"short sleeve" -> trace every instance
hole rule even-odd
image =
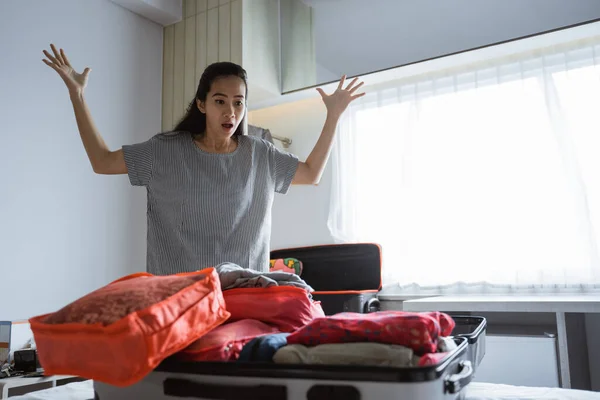
[[[131,145],[126,145],[122,147],[125,161],[127,167],[130,183],[134,186],[148,186],[152,177],[152,170],[154,162],[154,153],[155,137],[147,141]]]
[[[283,194],[287,193],[288,190],[296,173],[299,162],[297,157],[290,153],[281,150],[271,144],[269,147],[271,155],[271,159],[275,182],[275,192]]]

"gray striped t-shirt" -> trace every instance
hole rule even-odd
[[[217,154],[205,152],[198,147],[189,132],[158,134],[148,141],[133,145],[122,146],[131,185],[147,187],[147,272],[158,275],[163,275],[196,270],[228,262],[260,271],[268,271],[271,229],[271,210],[275,192],[286,193],[298,168],[298,160],[294,155],[281,151],[267,141],[251,136],[240,136],[237,150],[228,154]]]

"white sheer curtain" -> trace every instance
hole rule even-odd
[[[341,122],[332,158],[333,176],[329,228],[338,242],[376,242],[382,245],[384,258],[384,285],[398,285],[403,289],[449,291],[564,290],[595,290],[600,287],[600,264],[598,256],[600,223],[600,44],[580,43],[566,51],[514,57],[509,61],[488,62],[485,67],[448,71],[370,93],[348,111]]]

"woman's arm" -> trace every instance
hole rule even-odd
[[[127,169],[122,150],[114,151],[110,151],[96,127],[94,123],[89,109],[84,98],[84,90],[87,84],[90,69],[86,68],[83,73],[79,74],[72,68],[63,50],[57,51],[54,45],[51,45],[53,55],[44,49],[44,53],[47,58],[42,61],[56,71],[63,80],[68,88],[75,115],[76,121],[83,144],[93,169],[97,174],[123,174],[127,173]]]
[[[340,81],[337,89],[333,94],[328,95],[320,88],[317,89],[320,94],[327,109],[327,117],[320,136],[312,151],[305,162],[300,162],[292,182],[294,184],[311,184],[315,185],[319,183],[331,151],[336,131],[337,125],[341,116],[351,102],[356,99],[363,96],[365,93],[354,94],[355,91],[363,85],[363,82],[357,83],[359,78],[354,78],[346,88],[342,88],[346,78],[345,74]]]
[[[71,94],[71,99],[78,127],[83,144],[93,169],[96,174],[126,174],[127,170],[122,149],[110,151],[94,124],[90,111],[84,99],[83,93],[79,94]]]

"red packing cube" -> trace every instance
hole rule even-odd
[[[291,332],[304,326],[316,318],[324,316],[320,303],[314,301],[306,290],[298,287],[281,285],[264,288],[245,288],[231,289],[223,291],[227,311],[231,314],[230,322],[246,319],[254,319],[275,327],[281,332]]]

